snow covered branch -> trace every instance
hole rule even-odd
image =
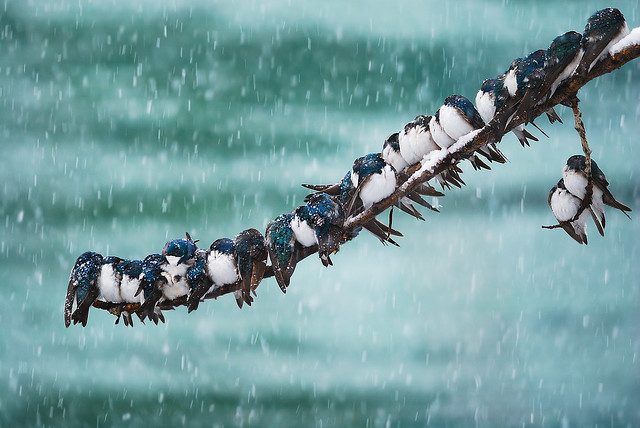
[[[296,263],[319,251],[323,265],[332,264],[329,254],[337,252],[340,245],[352,240],[362,228],[375,226],[379,238],[391,242],[390,235],[398,232],[376,220],[376,216],[407,198],[433,209],[419,195],[429,195],[426,183],[440,174],[446,174],[465,158],[474,161],[473,166],[489,168],[475,157],[479,150],[500,142],[504,134],[528,123],[559,104],[573,108],[577,129],[580,134],[587,161],[587,174],[589,181],[586,200],[591,200],[591,164],[590,153],[578,107],[578,91],[591,80],[618,69],[628,62],[640,56],[640,26],[600,53],[582,70],[578,69],[556,80],[558,86],[550,91],[546,88],[536,101],[525,108],[518,105],[524,96],[512,97],[507,108],[497,109],[492,119],[485,126],[483,121],[471,131],[451,140],[451,144],[438,150],[432,150],[418,162],[395,174],[395,189],[387,196],[370,204],[363,202],[358,209],[352,211],[354,198],[358,195],[358,175],[351,171],[355,195],[350,196],[325,212],[296,212],[280,216],[267,228],[266,239],[258,246],[248,245],[250,236],[263,236],[254,229],[248,229],[235,237],[237,246],[242,233],[252,232],[245,237],[246,250],[244,262],[240,262],[240,250],[233,250],[237,272],[245,269],[241,276],[236,272],[233,281],[216,285],[214,280],[204,278],[210,262],[208,253],[203,257],[188,235],[175,254],[166,256],[168,246],[157,263],[167,263],[166,258],[173,258],[174,267],[179,267],[188,254],[192,261],[188,271],[186,265],[174,271],[141,261],[137,264],[120,259],[113,261],[81,261],[83,256],[90,260],[96,253],[86,253],[78,259],[71,275],[65,308],[65,322],[69,325],[71,321],[71,311],[77,290],[84,287],[93,300],[81,299],[72,321],[86,324],[86,313],[90,305],[110,311],[119,318],[123,316],[126,324],[132,323],[130,314],[137,313],[143,319],[147,317],[156,323],[163,318],[161,311],[188,304],[190,310],[197,308],[197,302],[190,301],[189,286],[193,292],[194,285],[186,282],[193,280],[201,290],[204,299],[215,298],[231,292],[235,295],[239,306],[253,302],[252,296],[261,279],[275,276],[284,293]],[[95,279],[102,275],[107,263],[111,263],[108,274],[115,278],[115,266],[124,269],[119,280],[123,282],[122,276],[129,275],[127,280],[132,283],[138,280],[139,286],[130,286],[130,300],[112,301],[98,298],[100,291]],[[173,297],[161,297],[158,290],[144,289],[143,280],[147,274],[165,283],[183,283],[184,292]],[[326,228],[327,240],[321,242],[310,228],[311,224]],[[235,244],[227,238],[215,241],[210,250],[218,243],[219,252],[223,255],[224,247]],[[319,190],[338,186],[338,194],[343,190],[340,184],[331,186],[317,186]],[[266,265],[265,241],[272,265]],[[259,271],[252,270],[251,262],[262,264]],[[253,250],[260,250],[263,255],[254,257]],[[302,245],[302,236],[310,244]],[[280,252],[284,242],[289,247]],[[282,241],[272,243],[273,236]],[[589,203],[583,202],[582,212]],[[527,86],[525,96],[531,96]],[[298,229],[292,230],[296,220]],[[319,204],[332,202],[318,200]],[[192,265],[200,271],[191,270]]]

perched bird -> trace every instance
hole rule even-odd
[[[567,190],[562,179],[549,191],[548,203],[554,215],[558,221],[560,226],[575,240],[579,243],[588,244],[587,239],[587,222],[589,214],[587,209],[584,209],[576,219],[582,201]]]
[[[147,317],[157,325],[159,320],[165,322],[164,316],[156,304],[162,297],[162,291],[166,286],[168,282],[167,278],[164,273],[163,266],[166,262],[165,258],[160,254],[152,254],[145,257],[142,262],[141,267],[141,272],[139,276],[140,283],[136,295],[143,295],[143,303],[136,312],[142,323]]]
[[[592,158],[591,163],[592,189],[591,205],[596,218],[594,221],[598,227],[601,234],[604,235],[603,231],[605,224],[604,205],[610,206],[619,210],[630,218],[628,212],[632,210],[627,206],[616,200],[612,194],[608,189],[609,184],[603,172]],[[581,200],[585,198],[588,179],[585,171],[586,167],[586,159],[584,155],[573,155],[568,159],[566,164],[563,168],[562,174],[565,186],[568,191]]]
[[[256,294],[255,291],[263,277],[266,267],[268,255],[264,237],[258,230],[252,228],[240,232],[234,239],[237,256],[237,264],[241,280],[241,287],[242,297],[245,303],[251,306],[252,300],[251,293]]]
[[[240,279],[237,264],[237,256],[235,243],[232,239],[226,238],[220,238],[213,242],[209,248],[210,252],[207,261],[207,272],[213,283],[213,285],[206,291],[205,296],[212,294],[218,289],[229,287],[239,284]],[[233,292],[237,304],[241,309],[243,304],[242,291],[238,289]]]
[[[194,256],[197,248],[195,243],[187,233],[186,239],[176,239],[168,242],[163,249],[162,255],[166,263],[162,264],[163,275],[167,278],[167,283],[162,285],[163,300],[174,300],[178,298],[187,296],[190,292],[190,287],[186,280],[185,276],[187,271],[194,261]]]
[[[609,49],[616,43],[629,34],[629,28],[623,15],[618,9],[609,7],[593,14],[588,20],[582,36],[582,47],[585,52],[578,68],[578,72],[583,76],[587,74],[598,61],[609,54]]]
[[[438,138],[443,139],[442,133],[446,134],[450,140],[456,141],[474,130],[481,129],[485,124],[481,116],[473,104],[465,97],[458,95],[451,95],[445,99],[445,101],[436,114],[436,122],[440,125],[433,128],[442,130],[438,137],[434,134],[435,142],[440,145]],[[478,148],[477,153],[482,154],[487,160],[502,163],[506,163],[506,157],[499,151],[494,141]],[[474,154],[470,160],[475,169],[490,169],[489,166],[482,161]]]
[[[120,290],[122,275],[118,266],[126,261],[118,257],[114,256],[110,256],[103,258],[100,273],[97,284],[99,291],[98,298],[106,302],[117,303],[122,303],[122,298]]]
[[[291,226],[298,242],[305,247],[309,247],[317,244],[319,257],[325,267],[333,264],[329,255],[338,251],[341,243],[343,232],[343,226],[345,219],[345,214],[343,206],[337,199],[323,192],[310,194],[306,201],[306,205],[300,206],[294,211]]]
[[[401,154],[399,142],[399,133],[394,133],[389,137],[385,140],[381,154],[383,158],[388,164],[392,165],[397,172],[405,171],[410,165]]]
[[[552,96],[558,86],[575,72],[583,56],[583,50],[581,46],[582,35],[574,31],[570,31],[555,38],[549,47],[544,53],[544,63],[542,68],[535,68],[534,79],[530,79],[527,83],[527,88],[516,111],[515,116],[520,117],[524,117],[526,121],[532,121],[535,107]]]
[[[356,188],[351,179],[353,171],[349,170],[340,182],[332,185],[316,185],[302,184],[303,187],[319,192],[323,192],[337,197],[339,202],[345,207],[351,201],[355,194]],[[397,246],[399,245],[389,236],[403,236],[400,232],[384,224],[375,218],[363,224],[361,228],[355,228],[350,236],[345,237],[346,240],[353,239],[359,232],[363,228],[378,238],[383,244],[390,243]],[[358,198],[354,204],[353,212],[357,212],[363,208],[362,203]],[[305,199],[306,202],[313,194],[309,194]]]
[[[488,79],[484,81],[476,96],[475,101],[476,107],[483,120],[487,123],[491,121],[497,113],[501,112],[509,96],[504,84],[504,74],[495,79]],[[530,145],[528,140],[539,141],[536,137],[524,129],[524,125],[521,124],[511,130],[520,142],[523,147]]]
[[[415,202],[422,206],[437,212],[440,212],[425,200],[420,195],[440,197],[445,195],[425,182],[404,197],[397,201],[394,205],[403,211],[423,221],[424,218],[412,203]],[[394,167],[397,172],[401,172],[410,166],[401,153],[398,138],[398,133],[395,133],[386,140],[383,146],[382,157],[387,163]],[[422,160],[423,155],[418,160],[415,156],[410,159],[415,161],[412,165]],[[428,121],[424,125],[428,134]],[[433,142],[436,151],[440,148]],[[442,174],[438,174],[437,179],[442,179]],[[406,131],[411,123],[404,127]],[[409,135],[414,132],[408,131]],[[405,137],[410,139],[414,137]]]
[[[537,87],[545,74],[544,69],[546,54],[545,50],[540,49],[530,53],[527,57],[514,59],[509,68],[504,74],[504,85],[510,97],[505,108],[510,116],[504,123],[508,125],[512,118],[516,116],[516,111],[521,107],[520,112],[528,111],[529,106],[520,106],[522,99],[527,91],[530,87]],[[545,112],[551,124],[557,121],[562,122],[560,118],[552,107]],[[533,123],[533,118],[524,118],[526,123]]]
[[[213,242],[208,250],[196,252],[196,261],[186,274],[191,290],[188,302],[188,311],[190,312],[197,309],[200,301],[208,297],[217,297],[222,290],[234,288],[233,292],[237,304],[241,309],[243,302],[242,291],[239,287],[240,281],[235,243],[231,238],[220,238]]]
[[[87,295],[72,316],[74,323],[81,322],[84,327],[87,321],[88,311],[92,304],[97,300],[113,303],[121,303],[122,299],[120,293],[120,285],[122,277],[118,270],[118,265],[125,260],[114,256],[109,256],[100,258],[97,274],[93,283],[93,287],[89,289]]]
[[[186,239],[177,239],[167,242],[164,247],[161,255],[155,254],[148,256],[143,262],[141,284],[137,292],[145,291],[145,299],[137,313],[142,322],[148,316],[156,325],[158,320],[165,321],[157,305],[165,301],[171,301],[182,298],[187,298],[191,292],[191,287],[186,278],[187,271],[195,262],[195,256],[197,249],[196,245],[187,232]],[[151,292],[146,291],[151,287]]]
[[[406,124],[398,136],[398,144],[400,153],[403,159],[410,165],[416,164],[422,160],[425,155],[435,150],[441,150],[432,137],[429,128],[429,123],[432,117],[428,115],[419,115],[413,121]],[[392,164],[398,172],[402,170],[397,168]]]
[[[94,252],[85,252],[78,257],[71,271],[66,295],[64,315],[65,325],[68,329],[73,318],[74,324],[79,322],[84,326],[86,326],[89,309],[99,294],[97,287],[97,282],[101,267],[103,256]],[[72,319],[72,314],[74,303],[77,307]]]
[[[545,71],[548,76],[555,76],[555,79],[546,78],[542,89],[543,93],[542,96],[548,98],[553,96],[557,88],[561,84],[568,78],[572,76],[577,69],[583,57],[584,53],[582,46],[582,36],[578,33],[574,31],[569,31],[555,38],[545,53]],[[546,88],[550,81],[548,94]]]
[[[141,283],[140,277],[142,274],[143,262],[140,260],[124,260],[115,267],[120,277],[120,299],[123,304],[143,304],[145,298],[144,293],[138,293]],[[125,326],[133,326],[133,322],[131,316],[131,312],[120,307],[112,312],[117,316],[116,324],[118,324],[121,316],[124,321]]]
[[[265,241],[275,278],[283,293],[286,293],[286,289],[290,283],[290,279],[295,269],[296,264],[299,259],[300,245],[296,239],[291,224],[293,218],[293,214],[281,214],[268,224],[265,235]]]
[[[351,201],[347,203],[346,209],[348,214],[352,213],[353,204],[357,198],[361,201],[365,210],[369,208],[376,203],[391,195],[396,187],[396,178],[395,169],[383,159],[381,153],[371,153],[355,160],[351,170],[351,181],[355,187],[355,191],[351,198]]]

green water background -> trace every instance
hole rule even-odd
[[[525,149],[509,134],[500,146],[511,162],[480,173],[465,165],[466,187],[440,199],[441,214],[425,213],[426,223],[395,214],[394,224],[405,233],[400,248],[385,247],[365,233],[333,257],[335,266],[326,270],[314,256],[299,265],[285,296],[271,279],[261,284],[254,306],[239,311],[231,296],[207,302],[189,316],[183,307],[167,314],[166,325],[115,326],[108,312],[91,310],[88,327],[63,328],[62,309],[69,272],[76,257],[86,249],[133,259],[161,250],[166,241],[189,233],[205,244],[252,226],[263,230],[270,219],[299,205],[306,193],[298,184],[336,182],[359,155],[380,150],[383,140],[418,114],[435,112],[446,96],[457,92],[472,99],[483,80],[505,71],[512,59],[548,45],[558,33],[582,29],[589,14],[612,3],[597,1],[380,2],[137,2],[6,1],[0,7],[0,143],[1,150],[0,263],[2,298],[0,302],[0,425],[5,426],[510,426],[640,426],[640,307],[638,149],[640,106],[640,62],[636,61],[587,85],[579,94],[593,155],[607,175],[614,195],[634,209],[632,221],[608,209],[606,237],[601,239],[590,224],[589,246],[579,246],[560,230],[544,231],[539,226],[555,222],[545,201],[568,156],[581,152],[570,110],[558,106],[564,125],[537,120],[549,135]],[[616,2],[632,28],[640,25],[638,1]]]

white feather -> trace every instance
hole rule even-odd
[[[123,302],[132,303],[144,303],[144,293],[141,292],[137,297],[135,294],[139,288],[140,284],[140,279],[132,277],[126,274],[124,274],[121,281],[120,287],[120,291],[121,297]]]
[[[299,243],[305,247],[309,247],[314,245],[318,243],[318,241],[314,230],[309,226],[307,222],[303,221],[295,214],[290,224],[293,231],[296,239]]]
[[[517,81],[515,69],[512,69],[507,72],[504,79],[504,86],[506,87],[510,97],[514,97],[516,94],[518,88],[517,87]]]
[[[588,72],[590,71],[596,63],[597,63],[603,58],[609,55],[609,53],[612,47],[631,33],[630,32],[627,23],[625,22],[623,27],[617,35],[611,39],[609,43],[605,47],[594,61],[590,64]]]
[[[495,96],[493,92],[486,92],[479,90],[476,96],[475,103],[477,109],[484,121],[488,123],[492,120],[495,115],[496,111],[495,102]]]
[[[579,52],[576,56],[572,61],[558,76],[552,84],[550,90],[550,97],[552,97],[555,91],[560,84],[574,73],[581,61],[584,54],[583,48],[580,48]]]
[[[207,272],[209,276],[214,283],[214,288],[225,285],[236,283],[239,279],[235,258],[232,255],[213,250],[210,254],[207,263]]]
[[[433,116],[429,123],[429,127],[431,135],[435,143],[441,148],[447,148],[454,144],[455,140],[450,137],[445,131],[441,125],[437,120],[435,116]]]
[[[372,174],[360,190],[359,195],[365,209],[369,208],[373,204],[387,197],[392,194],[396,187],[396,177],[391,165],[386,165],[383,169],[380,174]]]
[[[456,141],[462,136],[467,134],[475,129],[461,113],[459,110],[454,107],[446,105],[443,105],[440,109],[439,120],[440,124],[445,132],[454,140]]]
[[[565,189],[557,188],[555,192],[552,195],[550,203],[553,214],[559,222],[565,222],[570,220],[576,216],[582,201]],[[586,208],[575,221],[571,222],[571,225],[578,236],[585,238],[587,237],[587,223],[589,216],[589,212]]]
[[[588,182],[586,175],[583,171],[577,171],[572,169],[565,165],[562,173],[565,186],[567,190],[581,200],[586,196],[586,189]],[[592,194],[591,205],[597,217],[602,223],[604,219],[604,213],[603,190],[598,187],[594,181],[592,187]]]
[[[167,283],[162,287],[163,297],[168,300],[171,300],[188,295],[190,288],[186,280],[186,273],[189,267],[190,266],[184,263],[179,263],[180,257],[174,256],[165,256],[169,264],[162,265],[163,275],[167,279]]]
[[[402,171],[408,167],[409,163],[405,160],[401,154],[396,151],[389,145],[383,148],[382,155],[383,159],[388,163],[392,165],[397,171]]]
[[[99,298],[103,299],[104,301],[117,303],[122,301],[120,293],[120,285],[112,265],[109,264],[102,265],[98,281],[98,289],[100,290],[100,294]]]
[[[428,128],[420,126],[414,126],[406,133],[404,128],[398,137],[401,157],[410,165],[416,164],[418,162],[427,154],[432,151],[441,149],[434,141]]]

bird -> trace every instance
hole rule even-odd
[[[291,225],[293,218],[293,214],[289,213],[285,214],[281,214],[268,224],[265,235],[265,242],[275,278],[282,292],[286,294],[286,289],[290,283],[290,279],[295,269],[296,264],[299,258],[300,249],[300,245],[296,238]]]
[[[230,287],[239,283],[240,280],[237,263],[237,256],[235,242],[229,238],[221,238],[214,241],[209,248],[209,254],[207,260],[206,270],[213,284],[206,292],[204,296],[212,294],[218,289],[225,287]],[[233,291],[237,305],[242,309],[243,302],[241,290],[238,289]]]
[[[68,328],[71,324],[71,320],[75,324],[79,322],[84,326],[86,326],[89,309],[98,296],[97,281],[101,268],[103,256],[99,253],[87,251],[83,253],[77,258],[71,271],[66,296],[64,314],[65,326]],[[77,307],[76,311],[72,314],[74,303]]]
[[[544,77],[544,67],[546,55],[546,50],[540,49],[530,53],[527,57],[514,59],[509,68],[504,74],[504,84],[510,97],[505,108],[508,113],[504,116],[508,116],[503,124],[508,125],[511,120],[516,116],[516,112],[528,88],[537,86]],[[550,123],[559,122],[563,122],[552,107],[545,111],[545,112]],[[533,123],[533,118],[520,118],[525,119],[525,123]]]
[[[189,267],[193,264],[193,260],[197,247],[195,243],[187,232],[186,238],[177,239],[167,242],[161,253],[165,261],[161,266],[163,271],[163,275],[167,278],[167,282],[162,285],[163,300],[173,300],[187,296],[190,292],[190,287],[185,278],[186,273]]]
[[[603,230],[605,226],[604,204],[610,206],[619,210],[629,218],[629,213],[632,209],[617,200],[608,189],[609,184],[602,170],[600,169],[595,160],[591,159],[592,192],[591,205],[598,221],[594,220],[602,235],[604,235]],[[583,155],[574,155],[569,158],[563,168],[562,173],[564,184],[569,192],[581,199],[585,199],[588,180],[587,175],[585,171],[586,167],[586,157]]]
[[[445,101],[436,114],[437,118],[437,122],[444,133],[448,136],[450,140],[456,141],[465,135],[475,130],[483,128],[485,124],[480,114],[471,101],[465,97],[460,95],[451,95],[445,99]],[[477,153],[482,154],[487,160],[501,163],[505,163],[507,159],[499,150],[493,141],[477,149]],[[474,154],[470,160],[475,169],[490,169],[489,166],[482,161]],[[438,139],[434,134],[434,140],[439,144]]]
[[[398,136],[398,144],[400,153],[402,157],[409,165],[413,165],[421,161],[425,155],[435,150],[441,150],[432,137],[429,128],[429,123],[432,117],[428,115],[418,115],[414,120],[406,124]],[[392,164],[397,171],[402,171]]]
[[[618,9],[609,7],[595,12],[588,20],[582,35],[582,48],[585,52],[578,68],[580,75],[585,76],[600,59],[609,54],[609,49],[616,43],[629,34],[629,28],[623,15]]]
[[[302,184],[303,187],[319,192],[323,192],[337,197],[339,202],[345,206],[351,200],[355,193],[356,189],[351,179],[352,170],[348,170],[343,179],[337,183],[332,185],[318,185]],[[390,236],[403,236],[400,232],[384,224],[375,218],[372,219],[363,223],[361,227],[353,228],[348,236],[344,236],[344,240],[350,240],[356,237],[363,228],[368,231],[380,240],[384,244],[388,243],[397,246],[399,245]],[[358,199],[354,204],[354,213],[363,209],[362,204]],[[313,193],[305,197],[306,202]]]
[[[166,262],[165,258],[160,254],[155,253],[146,256],[142,261],[141,268],[141,272],[139,276],[140,283],[135,295],[142,295],[144,300],[141,306],[136,312],[142,323],[147,317],[157,325],[158,321],[165,322],[165,318],[157,304],[163,295],[162,291],[168,283],[167,278],[164,273],[163,266]]]
[[[74,323],[80,322],[85,327],[87,321],[89,309],[96,300],[113,303],[121,303],[122,299],[120,293],[121,274],[119,273],[117,267],[124,260],[115,256],[95,258],[98,263],[97,270],[94,279],[91,283],[92,287],[88,291],[87,295],[72,316]]]
[[[392,165],[397,172],[405,171],[411,164],[402,156],[400,149],[399,140],[399,133],[396,132],[390,136],[385,140],[381,154],[383,158],[388,164]]]
[[[491,122],[495,115],[501,112],[509,96],[504,84],[504,74],[497,78],[485,80],[477,94],[475,100],[475,105],[483,120],[487,123]],[[528,140],[539,141],[536,137],[524,129],[524,125],[520,124],[511,130],[516,136],[523,147],[530,145]]]
[[[106,302],[117,303],[122,303],[122,298],[120,290],[122,276],[118,266],[124,262],[124,260],[116,256],[103,257],[100,273],[98,277],[97,285],[99,292],[98,298]]]
[[[582,201],[566,189],[563,179],[560,179],[558,183],[549,191],[548,203],[560,226],[575,240],[581,244],[588,244],[587,237],[587,222],[589,214],[586,208],[578,215]]]
[[[126,304],[140,304],[144,303],[145,295],[137,292],[140,287],[143,263],[142,260],[124,260],[115,267],[120,277],[120,300],[124,305],[116,307],[111,311],[117,316],[116,323],[117,325],[121,316],[126,326],[133,326],[133,322],[131,316],[131,311],[123,307]]]
[[[310,195],[306,200],[306,204],[299,207],[294,211],[293,219],[291,225],[297,240],[302,245],[306,247],[317,244],[319,257],[325,267],[333,264],[330,258],[331,254],[339,250],[343,234],[343,226],[345,219],[345,214],[343,206],[338,199],[323,192],[319,192]]]
[[[425,200],[421,195],[439,197],[444,196],[444,194],[438,191],[426,182],[421,184],[395,203],[394,205],[403,211],[423,221],[424,218],[412,203],[415,202],[422,206],[437,212],[439,211]],[[381,154],[383,159],[392,166],[397,172],[401,172],[407,169],[410,165],[401,154],[398,138],[399,133],[394,133],[385,141]],[[412,165],[422,160],[422,155],[419,160],[412,159],[416,161],[410,164]],[[424,125],[428,134],[428,120]],[[441,174],[438,174],[437,179],[442,179]],[[439,147],[433,143],[437,150]]]
[[[191,288],[186,277],[187,271],[195,263],[195,255],[198,249],[188,232],[185,238],[172,240],[165,244],[161,255],[155,254],[147,256],[143,262],[143,271],[141,284],[137,293],[144,291],[146,295],[144,302],[138,310],[137,313],[142,323],[147,316],[156,324],[158,320],[165,321],[158,304],[163,302],[186,298],[191,294]]]
[[[574,74],[578,67],[584,55],[584,50],[582,46],[582,35],[574,31],[569,31],[555,38],[545,53],[545,71],[548,76],[555,76],[555,79],[546,79],[551,82],[548,93],[541,94],[548,98],[552,97],[559,85]],[[546,87],[547,83],[546,81],[542,91],[546,92]]]
[[[526,90],[515,113],[515,117],[523,117],[527,121],[532,121],[535,107],[550,98],[560,84],[574,73],[578,66],[583,56],[583,50],[581,46],[582,35],[574,31],[569,31],[555,38],[544,53],[544,63],[542,68],[536,68],[534,74],[535,78],[528,81]]]
[[[252,300],[251,293],[257,295],[255,291],[262,279],[266,269],[268,255],[264,237],[258,230],[252,228],[241,231],[234,239],[237,257],[237,265],[241,280],[241,291],[244,302],[251,306]]]
[[[396,188],[396,173],[394,168],[383,159],[381,153],[371,153],[358,158],[354,162],[351,171],[351,181],[356,190],[345,207],[347,214],[351,214],[356,200],[361,200],[364,210],[369,209],[372,205],[384,199],[392,194]]]
[[[211,297],[215,298],[220,295],[222,290],[232,290],[238,306],[242,308],[244,301],[240,287],[240,277],[238,269],[238,262],[235,241],[229,238],[221,238],[214,241],[207,250],[197,252],[195,263],[187,273],[187,279],[190,284],[191,291],[187,303],[189,313],[197,309],[200,301]]]

